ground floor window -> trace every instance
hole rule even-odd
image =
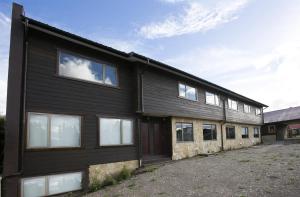
[[[36,148],[55,148],[76,147],[81,147],[81,117],[79,116],[67,115],[57,114],[35,113],[31,112],[28,113],[27,134],[27,148],[33,149]]]
[[[233,126],[227,126],[226,129],[226,138],[229,139],[235,139],[235,127]]]
[[[70,173],[53,175],[36,177],[26,178],[22,179],[21,184],[22,197],[27,197],[46,196],[59,194],[82,189],[82,172],[76,172],[74,173]]]
[[[100,146],[121,145],[129,145],[133,144],[133,121],[129,119],[125,119],[107,118],[101,118],[99,119],[100,129],[100,133],[99,138]]]
[[[216,140],[217,138],[217,136],[216,125],[212,124],[203,124],[203,139],[206,140]]]
[[[177,142],[189,141],[193,141],[193,124],[191,123],[176,123],[176,130]]]
[[[300,129],[288,129],[288,138],[293,138],[300,137]]]
[[[254,128],[254,136],[255,138],[259,138],[259,128],[255,127],[257,128]]]
[[[242,138],[248,138],[249,137],[248,128],[249,127],[242,127]]]

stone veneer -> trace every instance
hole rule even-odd
[[[218,121],[212,121],[197,119],[186,118],[176,117],[172,117],[172,159],[177,160],[185,158],[194,156],[199,154],[212,153],[221,151],[221,123]],[[224,124],[223,126],[224,150],[236,149],[239,148],[246,147],[257,144],[261,142],[260,138],[254,138],[254,127],[261,127],[257,126],[234,124]],[[194,141],[192,142],[177,142],[176,135],[176,122],[188,123],[192,123],[193,127]],[[217,140],[203,140],[203,134],[202,125],[205,124],[215,124],[217,129]],[[235,133],[236,139],[226,139],[226,125],[235,126]],[[249,138],[241,138],[241,127],[248,127],[249,133]]]
[[[254,127],[256,127],[260,128],[260,126],[247,125],[235,124],[231,124],[225,123],[227,124],[223,125],[223,129],[224,135],[223,134],[224,140],[224,150],[238,149],[239,148],[248,147],[257,144],[261,143],[261,139],[260,136],[258,138],[254,138]],[[226,126],[234,126],[235,128],[235,139],[226,139]],[[248,127],[248,138],[242,138],[242,131],[241,133],[242,127]],[[260,135],[260,133],[258,134]]]
[[[89,177],[90,183],[96,180],[100,182],[100,183],[104,181],[105,180],[107,176],[113,176],[121,172],[124,167],[132,171],[139,167],[138,162],[138,160],[133,160],[129,161],[126,161],[110,163],[101,164],[95,165],[91,165],[89,168]]]
[[[203,120],[186,118],[172,117],[172,159],[175,160],[194,156],[199,154],[217,152],[221,150],[221,126],[220,122],[214,121],[207,121]],[[193,125],[194,142],[177,142],[176,135],[176,122],[188,123],[192,123]],[[205,124],[215,124],[217,129],[217,140],[210,140],[204,141],[203,138],[203,134],[202,125]]]

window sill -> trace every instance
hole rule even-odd
[[[62,148],[56,147],[58,148],[26,148],[25,151],[28,152],[41,152],[45,151],[43,152],[52,151],[66,151],[79,150],[83,150],[86,148],[84,147],[60,147]]]
[[[203,139],[204,142],[211,142],[209,141],[217,142],[219,140],[215,139],[205,140]]]
[[[194,143],[194,141],[176,141],[176,143],[180,144],[189,143]]]
[[[213,106],[221,108],[223,107],[221,105],[217,105],[208,103],[205,102],[206,106],[207,105]]]
[[[95,82],[82,79],[73,78],[73,77],[62,76],[58,74],[53,75],[58,78],[70,80],[84,83],[96,85],[104,87],[117,89],[121,89],[119,85],[119,84],[116,86],[105,84],[103,83],[99,83]]]
[[[177,96],[177,98],[185,100],[194,102],[198,102],[199,100],[198,99],[196,100],[189,99],[181,96]]]
[[[123,145],[99,145],[95,148],[98,149],[107,148],[111,148],[126,147],[135,147],[135,144],[125,144]]]

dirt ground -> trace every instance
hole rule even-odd
[[[88,197],[125,196],[136,197],[159,196],[210,196],[208,197],[219,196],[225,197],[229,196],[248,197],[257,196],[270,196],[274,197],[281,196],[300,196],[300,144],[286,145],[281,145],[262,145],[249,148],[224,152],[206,157],[196,157],[179,161],[168,163],[157,168],[150,168],[149,172],[137,175],[117,185],[107,187],[97,192],[87,195]]]

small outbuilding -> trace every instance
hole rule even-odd
[[[262,141],[265,143],[273,143],[277,141],[287,143],[300,143],[300,106],[296,107],[292,107],[285,109],[268,112],[264,113],[264,124],[261,131],[262,133]]]

